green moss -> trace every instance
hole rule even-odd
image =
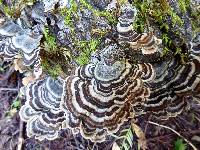
[[[168,53],[171,51],[176,56],[180,57],[181,61],[181,62],[185,63],[187,60],[187,54],[184,53],[181,47],[177,46],[173,40],[174,36],[178,38],[184,43],[184,39],[181,39],[181,34],[182,35],[178,29],[176,29],[179,25],[180,29],[183,27],[184,21],[177,13],[177,11],[173,9],[170,5],[168,0],[150,0],[152,1],[146,0],[142,0],[144,1],[138,0],[133,0],[133,6],[137,8],[138,12],[136,20],[133,25],[134,28],[139,32],[144,32],[144,29],[148,29],[150,23],[155,23],[160,30],[162,34],[161,33],[161,38],[163,42],[164,46],[163,52],[161,56],[164,57]],[[187,9],[190,9],[190,0],[178,0],[179,6],[180,9],[182,13],[186,13]],[[197,28],[198,24],[196,20],[194,19],[193,25],[195,29]],[[173,27],[177,27],[174,30],[169,29]],[[198,18],[196,14],[195,13],[194,18]]]
[[[169,25],[165,23],[163,23],[160,27],[161,30],[165,32],[168,32],[169,30]]]
[[[67,56],[69,56],[67,52],[66,48],[57,46],[57,42],[55,36],[51,34],[51,33],[48,27],[45,27],[44,34],[44,39],[42,47],[42,49],[40,52],[41,60],[41,64],[44,72],[45,72],[51,76],[51,77],[55,78],[61,74],[64,74],[65,67],[67,68],[68,63],[70,58]]]
[[[58,47],[57,51],[55,52],[48,52],[42,49],[40,52],[41,59],[41,63],[43,71],[44,72],[54,78],[55,78],[60,75],[62,75],[69,74],[70,70],[70,66],[69,63],[71,60],[70,56],[69,51],[62,47]]]
[[[49,52],[55,52],[57,49],[56,39],[50,32],[48,27],[45,27],[44,34],[45,41],[44,42],[45,50]]]
[[[91,52],[95,51],[98,44],[99,44],[99,40],[95,38],[95,39],[88,41],[77,41],[76,37],[75,28],[74,24],[73,23],[74,21],[79,19],[78,16],[77,11],[78,13],[78,8],[79,6],[81,12],[83,8],[86,8],[90,10],[93,14],[95,16],[105,17],[110,23],[117,23],[117,21],[116,17],[113,16],[112,12],[104,11],[100,11],[93,8],[94,7],[85,1],[87,0],[80,0],[79,3],[76,3],[75,0],[71,0],[71,4],[70,8],[64,8],[60,10],[60,13],[64,16],[65,20],[65,24],[69,26],[72,32],[71,32],[72,34],[71,35],[72,41],[77,50],[80,51],[80,55],[77,57],[73,56],[71,57],[75,57],[74,59],[81,65],[87,64],[88,63]],[[109,32],[104,30],[92,28],[91,33],[96,35],[99,37],[97,38],[102,38],[104,35],[108,33]]]
[[[180,9],[182,13],[186,13],[186,12],[190,5],[190,0],[178,0],[179,9]]]
[[[96,51],[97,48],[100,42],[98,39],[93,39],[89,41],[78,41],[77,43],[77,47],[81,52],[79,56],[74,59],[81,65],[84,65],[88,63],[92,52]]]
[[[19,109],[21,106],[21,102],[19,98],[17,98],[12,102],[11,107],[12,110],[14,108]]]
[[[51,62],[50,62],[47,60],[43,60],[42,63],[42,69],[48,73],[52,78],[56,78],[58,76],[62,73],[63,73],[61,66],[58,64],[52,65]]]
[[[194,36],[195,34],[200,32],[200,11],[196,10],[197,11],[193,11],[191,14],[191,23]]]
[[[129,1],[127,0],[118,0],[119,5],[122,5],[127,3]]]
[[[8,6],[3,5],[3,10],[7,17],[8,16],[12,16],[10,17],[14,16],[15,10],[14,8],[11,8]]]
[[[84,7],[88,9],[93,12],[94,15],[97,16],[105,17],[109,22],[113,24],[116,23],[117,23],[116,17],[113,17],[114,14],[110,12],[106,11],[100,11],[93,8],[93,6],[88,3],[84,0],[80,0],[78,4],[74,1],[76,0],[70,0],[70,6],[71,4],[70,8],[62,8],[60,11],[61,15],[64,16],[65,24],[69,26],[73,32],[74,28],[73,20],[75,19],[79,19],[77,14],[78,10],[78,6],[81,9],[85,8]]]
[[[163,57],[167,55],[170,51],[169,48],[165,47],[164,47],[162,52],[161,57]]]
[[[98,29],[93,28],[91,31],[92,34],[95,35],[93,34],[100,36],[98,37],[103,37],[107,34],[108,30],[104,30]]]
[[[162,34],[162,38],[163,44],[164,44],[168,46],[170,46],[172,42],[171,38],[167,35],[169,34],[164,33]]]
[[[148,11],[150,6],[147,0],[145,0],[142,2],[139,0],[134,0],[133,6],[134,5],[138,10],[138,12],[136,20],[133,25],[134,28],[139,32],[144,32],[145,27],[148,23],[148,15],[147,17]]]
[[[183,26],[183,22],[184,23],[182,19],[174,12],[173,11],[169,11],[169,15],[171,16],[172,24],[174,27],[177,23],[179,26]]]
[[[93,6],[88,3],[84,0],[80,0],[80,4],[84,7],[85,7],[91,11],[92,11],[95,16],[99,16],[104,17],[112,24],[116,24],[117,22],[116,17],[114,17],[114,14],[105,10],[104,11],[100,11],[93,8]]]
[[[79,19],[78,16],[77,11],[78,13],[78,6],[81,12],[84,8],[86,8],[92,12],[95,18],[96,17],[103,17],[107,19],[110,24],[117,24],[117,17],[116,17],[113,15],[117,12],[109,12],[105,10],[103,11],[98,10],[93,8],[93,6],[89,4],[86,0],[80,0],[78,3],[74,1],[76,0],[71,0],[70,4],[71,4],[70,8],[64,8],[60,10],[60,12],[65,18],[65,24],[66,24],[70,27],[72,32],[72,36],[71,36],[73,44],[80,53],[78,57],[74,56],[71,57],[74,59],[81,65],[87,64],[89,61],[91,53],[94,52],[99,44],[99,39],[106,35],[108,33],[107,29],[106,31],[104,30],[92,28],[91,33],[97,35],[98,38],[95,38],[91,40],[87,41],[78,41],[76,38],[73,21],[77,19],[78,20]],[[121,0],[121,2],[125,2],[125,0]]]
[[[72,31],[74,27],[72,17],[77,17],[76,13],[77,15],[78,6],[76,2],[74,1],[76,0],[70,0],[70,6],[71,4],[70,8],[66,8],[66,7],[61,9],[60,12],[63,17],[64,15],[64,20],[66,25],[69,25],[69,28],[70,26]]]

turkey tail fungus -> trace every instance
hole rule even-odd
[[[84,66],[78,67],[72,75],[66,78],[64,86],[64,90],[61,105],[62,109],[66,115],[66,126],[73,130],[74,133],[80,132],[82,136],[93,141],[104,141],[107,134],[108,135],[117,132],[120,126],[126,121],[130,118],[134,118],[134,114],[132,109],[134,105],[138,103],[142,104],[148,96],[149,96],[150,92],[148,88],[144,86],[142,77],[145,80],[152,79],[154,75],[152,68],[150,64],[146,66],[132,65],[125,60],[126,59],[120,61],[116,60],[110,64],[107,64],[102,54],[101,60],[95,64],[89,64]],[[110,55],[109,59],[112,59],[112,54],[115,49],[109,48],[113,46],[111,45],[105,48],[110,50],[106,52],[106,56]],[[143,68],[146,71],[142,72]]]
[[[62,92],[63,86],[62,88],[63,82],[61,79],[53,79],[49,77],[43,77],[29,84],[26,87],[25,93],[26,99],[27,100],[24,106],[21,107],[20,112],[20,117],[23,121],[27,122],[27,135],[30,137],[34,137],[37,139],[42,140],[46,139],[51,140],[58,138],[58,133],[59,131],[62,127],[62,123],[65,119],[64,114],[65,113],[60,110],[60,104]]]
[[[139,33],[134,30],[133,25],[137,16],[137,11],[135,7],[130,4],[121,5],[118,15],[118,22],[104,26],[105,28],[109,28],[109,32],[104,33],[98,32],[102,35],[94,40],[94,36],[89,29],[97,29],[90,26],[91,22],[95,23],[99,10],[92,11],[87,8],[103,9],[100,1],[94,2],[90,5],[75,5],[80,3],[74,0],[73,8],[79,15],[68,12],[68,8],[62,11],[71,16],[65,17],[50,13],[57,12],[60,0],[49,2],[44,0],[44,6],[40,5],[49,15],[42,13],[43,19],[47,21],[49,32],[54,33],[50,36],[46,35],[49,39],[45,46],[49,44],[56,47],[55,50],[49,49],[48,53],[52,55],[57,54],[62,54],[70,57],[70,61],[74,58],[79,58],[85,62],[83,66],[78,66],[77,60],[72,61],[74,69],[70,75],[66,75],[64,79],[60,77],[54,79],[47,74],[43,74],[34,81],[25,86],[25,93],[26,103],[20,108],[20,118],[27,123],[27,133],[28,137],[34,137],[40,140],[48,139],[53,140],[59,137],[59,131],[62,129],[71,129],[74,134],[80,133],[84,138],[89,139],[94,142],[101,142],[105,141],[107,136],[117,132],[121,126],[129,120],[144,114],[150,114],[160,119],[167,119],[170,117],[175,117],[183,111],[189,109],[189,103],[192,98],[200,98],[200,34],[191,43],[191,47],[188,51],[188,61],[184,64],[174,55],[163,57],[158,60],[152,55],[165,51],[161,48],[164,44],[153,34],[158,32]],[[44,42],[42,38],[41,31],[39,33],[33,26],[33,29],[25,29],[16,23],[5,18],[0,18],[0,53],[6,59],[12,60],[18,54],[22,56],[24,65],[31,66],[38,62],[40,49],[40,42]],[[35,71],[39,73],[42,65],[38,63]],[[92,51],[97,58],[89,61]],[[153,57],[152,61],[142,59],[143,56],[149,57]],[[37,21],[40,13],[38,12],[35,22],[41,25]],[[53,60],[47,59],[46,64]],[[109,17],[109,23],[114,19]],[[55,46],[59,40],[59,37],[61,42]],[[127,50],[131,55],[127,56]],[[69,23],[67,28],[65,22]],[[53,66],[53,71],[57,71]],[[59,68],[57,72],[62,72]],[[56,8],[56,11],[50,11]],[[58,59],[58,62],[63,61]]]

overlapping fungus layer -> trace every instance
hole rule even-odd
[[[128,46],[129,50],[141,51],[143,55],[152,54],[158,52],[160,41],[151,33],[143,33],[139,34],[133,30],[132,25],[135,19],[136,13],[136,9],[129,4],[121,6],[121,10],[117,25],[118,37],[117,41],[111,42],[97,53],[98,59],[93,61],[86,65],[77,67],[71,75],[66,78],[64,82],[60,79],[53,79],[49,77],[40,78],[27,86],[25,94],[27,102],[20,110],[20,115],[21,119],[27,122],[27,132],[29,137],[33,136],[40,140],[47,139],[52,140],[58,137],[58,133],[61,128],[69,128],[75,133],[80,133],[84,138],[99,142],[104,141],[107,135],[117,132],[121,125],[129,119],[137,115],[149,113],[162,119],[166,119],[170,117],[174,117],[189,107],[188,101],[194,97],[200,98],[200,35],[191,43],[192,47],[189,51],[189,61],[185,64],[180,63],[177,59],[172,56],[161,62],[156,61],[153,63],[129,64],[124,48]],[[31,46],[30,53],[23,49],[23,45],[29,45],[29,40],[31,40],[32,36],[25,38],[24,31],[17,25],[12,22],[0,20],[0,53],[11,58],[18,54],[18,49],[22,50],[25,58],[25,54],[30,54],[28,60],[25,64],[29,64],[36,53],[31,51],[37,47]]]
[[[155,79],[145,85],[150,88],[151,93],[149,98],[145,102],[144,104],[134,108],[137,112],[139,108],[139,114],[142,113],[144,114],[149,112],[162,119],[167,119],[170,117],[174,117],[181,113],[185,109],[189,108],[189,100],[190,100],[199,95],[200,91],[200,53],[199,44],[192,43],[192,46],[189,53],[189,62],[184,65],[179,62],[172,57],[165,61],[159,64],[155,64],[153,67],[156,73]],[[200,39],[200,35],[198,35],[196,39]],[[200,44],[200,41],[196,42]]]
[[[132,109],[133,104],[141,103],[149,96],[149,92],[148,88],[144,87],[142,79],[140,77],[142,76],[147,79],[148,78],[152,78],[153,74],[147,71],[147,76],[143,71],[143,76],[140,68],[146,69],[144,67],[140,67],[136,65],[131,65],[125,61],[116,61],[110,65],[105,64],[104,59],[96,64],[89,64],[84,66],[78,67],[75,71],[75,73],[68,77],[65,81],[64,89],[61,106],[65,112],[67,119],[66,123],[69,128],[71,128],[75,133],[78,129],[84,137],[93,141],[100,141],[105,139],[105,135],[115,133],[124,122],[129,118],[133,118],[134,116]]]
[[[61,128],[62,124],[62,123],[65,119],[64,117],[64,113],[59,109],[60,105],[61,97],[63,86],[63,81],[59,79],[55,80],[49,77],[43,77],[34,82],[27,85],[25,95],[27,100],[20,110],[20,116],[22,120],[27,122],[27,135],[30,137],[34,136],[37,139],[42,140],[47,139],[52,140],[58,137],[58,133]]]

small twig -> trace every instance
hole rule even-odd
[[[22,150],[24,141],[23,132],[24,128],[24,124],[22,120],[20,120],[20,125],[19,134],[18,143],[17,150]]]
[[[182,121],[184,126],[184,124],[189,126],[193,128],[195,127],[189,122],[189,121],[184,119],[184,118],[180,116],[177,116],[181,121],[182,119],[181,123]]]
[[[173,129],[167,126],[163,125],[161,125],[157,123],[150,121],[148,121],[149,123],[157,126],[163,127],[163,128],[171,130],[173,132],[185,140],[185,142],[187,142],[194,150],[198,150],[193,144],[184,137],[179,133]]]
[[[200,120],[195,114],[195,118],[199,123],[200,121]]]
[[[14,67],[10,67],[8,71],[7,70],[6,75],[5,73],[3,77],[0,77],[0,80],[7,80],[15,70],[14,71]]]
[[[16,88],[0,88],[0,91],[20,91]]]
[[[151,114],[148,118],[148,120],[145,126],[144,134],[146,135],[148,125],[148,121],[152,118],[152,116]]]
[[[76,139],[77,139],[76,136],[76,134],[73,134],[73,135],[75,142],[75,143],[78,148],[79,145]]]
[[[175,133],[170,133],[170,134],[158,136],[151,138],[145,139],[149,142],[150,141],[155,141],[159,139],[165,139],[171,136],[174,136]],[[193,130],[181,132],[179,133],[183,134],[196,134],[200,133],[200,129],[198,130]]]

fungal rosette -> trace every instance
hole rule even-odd
[[[158,52],[158,47],[161,43],[161,40],[156,38],[153,34],[154,33],[138,33],[134,30],[133,26],[133,22],[134,24],[136,18],[137,12],[136,8],[134,7],[130,4],[126,4],[126,5],[121,6],[121,10],[120,15],[118,19],[117,29],[118,33],[118,40],[120,44],[128,44],[132,50],[141,50],[143,54],[147,54],[145,55],[152,54]]]
[[[28,84],[25,88],[26,104],[21,107],[20,112],[20,117],[23,121],[27,122],[27,133],[28,137],[35,137],[36,139],[43,140],[45,139],[52,140],[57,138],[59,130],[62,128],[62,123],[65,119],[64,114],[60,109],[60,104],[63,87],[63,83],[62,79],[53,79],[50,77],[43,77],[33,82]]]
[[[138,103],[143,103],[144,99],[149,96],[149,90],[143,84],[141,76],[146,76],[141,73],[140,67],[137,65],[132,65],[124,59],[119,61],[114,58],[115,62],[110,58],[108,59],[112,60],[112,63],[106,63],[105,59],[102,54],[101,60],[95,64],[91,63],[87,65],[78,67],[72,75],[66,78],[64,86],[63,95],[61,105],[62,110],[66,113],[66,127],[70,128],[75,133],[80,132],[82,136],[93,141],[99,142],[105,140],[106,135],[108,135],[117,132],[120,126],[126,121],[130,118],[134,117],[132,106]],[[112,56],[112,51],[115,46],[110,45],[104,49],[109,49],[110,53],[105,50],[107,55]],[[153,73],[151,77],[149,74],[149,78],[152,78]]]
[[[197,43],[199,43],[200,43],[200,39],[199,41],[195,43],[191,43],[192,45],[189,54],[189,60],[186,64],[182,64],[182,63],[171,56],[166,60],[161,63],[153,65],[155,72],[155,79],[150,81],[151,82],[146,83],[149,88],[151,92],[150,96],[146,100],[143,105],[137,106],[133,109],[137,111],[137,115],[143,114],[150,113],[157,117],[161,119],[167,119],[170,117],[175,117],[183,111],[189,109],[189,103],[194,97],[198,97],[200,90],[200,67],[199,69],[200,63],[200,50]]]

